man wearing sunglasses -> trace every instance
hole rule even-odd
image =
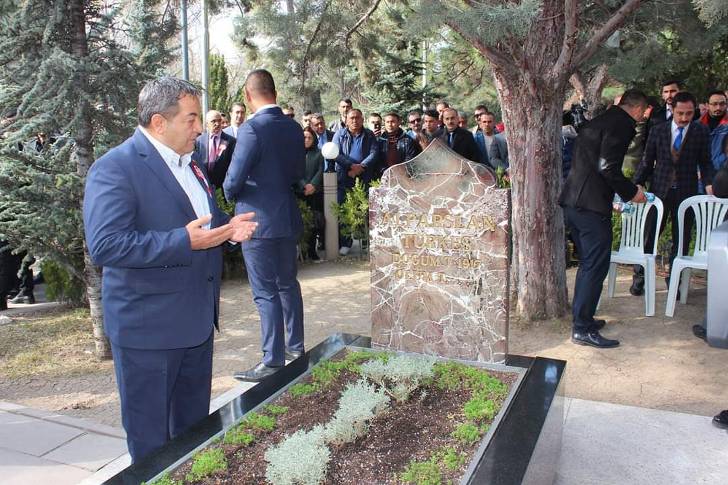
[[[414,110],[409,112],[407,117],[408,127],[406,131],[406,135],[410,137],[411,139],[416,140],[418,135],[422,129],[422,113],[418,110]]]

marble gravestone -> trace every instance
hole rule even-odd
[[[510,203],[509,190],[497,188],[494,173],[483,165],[467,161],[437,139],[424,152],[409,162],[391,167],[383,174],[381,186],[370,190],[370,249],[373,346],[475,361],[504,363],[507,350],[509,294],[509,227]]]

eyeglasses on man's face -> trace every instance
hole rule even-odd
[[[421,123],[421,118],[417,118],[413,119],[410,119],[408,120],[409,124]]]

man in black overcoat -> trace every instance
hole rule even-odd
[[[594,315],[609,268],[612,242],[611,214],[615,191],[623,200],[641,203],[646,201],[643,191],[622,174],[622,165],[625,153],[635,133],[636,122],[642,118],[647,105],[647,96],[638,90],[628,90],[623,95],[619,104],[582,126],[575,146],[571,169],[562,191],[559,201],[564,210],[566,219],[581,259],[577,273],[572,306],[573,316],[572,343],[602,348],[617,347],[620,341],[605,338],[598,332],[605,324],[604,320],[595,320]]]

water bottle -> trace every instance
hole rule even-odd
[[[634,209],[634,208],[631,202],[624,202],[619,195],[615,194],[613,201],[613,209],[618,212],[626,214],[630,214]]]

